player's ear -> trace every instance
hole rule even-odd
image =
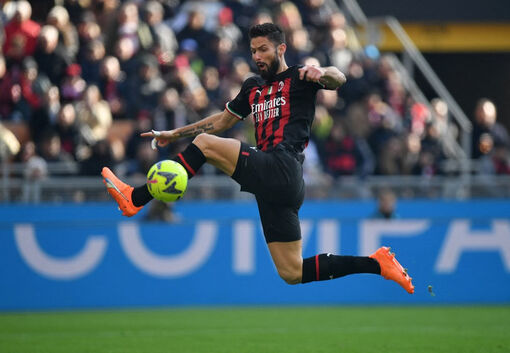
[[[280,43],[282,44],[279,44],[277,48],[278,54],[279,56],[283,56],[281,55],[285,54],[286,50],[287,47],[285,43]]]

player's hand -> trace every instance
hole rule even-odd
[[[178,139],[175,135],[173,130],[165,131],[160,131],[152,130],[149,132],[145,132],[140,134],[140,136],[145,137],[152,138],[151,145],[152,148],[156,150],[157,146],[163,147],[176,140]]]
[[[324,69],[320,67],[306,65],[303,67],[298,69],[299,73],[299,77],[301,80],[306,79],[306,81],[317,82],[317,84],[322,77],[324,73]]]

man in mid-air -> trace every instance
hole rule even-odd
[[[303,152],[310,138],[310,131],[315,111],[316,94],[319,89],[337,89],[346,82],[345,76],[336,67],[294,66],[288,67],[284,57],[286,46],[283,32],[276,24],[267,23],[253,26],[249,31],[251,54],[260,74],[245,80],[239,93],[233,100],[227,103],[224,111],[205,118],[195,123],[169,131],[154,131],[142,133],[143,137],[153,138],[161,147],[184,137],[195,137],[185,150],[173,159],[184,166],[191,179],[205,162],[210,163],[239,183],[242,189],[255,195],[267,245],[279,275],[287,283],[294,284],[333,279],[354,273],[368,273],[379,274],[398,283],[409,293],[414,293],[414,287],[405,269],[401,266],[387,247],[381,247],[371,256],[352,256],[321,254],[303,260],[301,233],[298,212],[304,200],[304,185],[302,164],[304,159]],[[120,181],[106,166],[102,173],[107,190],[117,203],[125,216],[133,216],[152,199],[146,185],[134,188]],[[218,137],[214,135],[230,128],[250,115],[254,118],[257,147],[253,148],[235,139]]]

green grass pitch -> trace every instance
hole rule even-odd
[[[408,307],[271,307],[131,310],[34,313],[0,313],[0,353],[159,353],[288,353],[338,352],[361,353],[385,353],[451,353],[510,352],[510,306],[484,307],[467,306],[463,307]]]

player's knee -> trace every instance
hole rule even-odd
[[[301,269],[294,269],[286,268],[284,269],[278,269],[279,276],[288,284],[292,285],[296,284],[301,283],[302,276],[302,272]]]
[[[214,135],[211,135],[207,133],[201,133],[195,137],[193,141],[193,145],[194,143],[202,152],[207,159],[209,152],[211,148],[212,140],[214,139]]]

